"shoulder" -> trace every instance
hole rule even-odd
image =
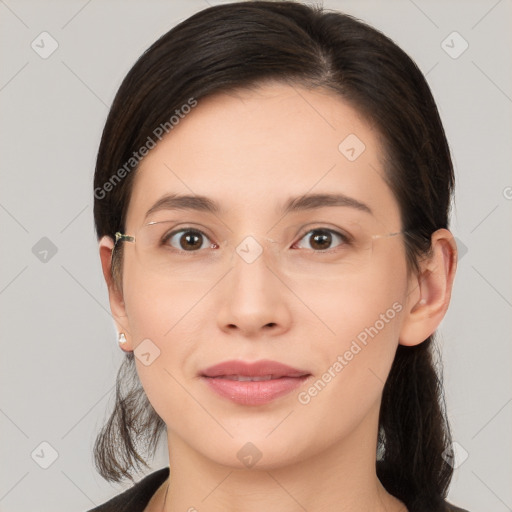
[[[149,502],[153,495],[169,475],[169,466],[156,471],[148,475],[130,488],[106,502],[87,512],[142,512]]]

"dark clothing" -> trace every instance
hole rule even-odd
[[[149,502],[151,498],[156,491],[169,476],[169,466],[156,471],[148,475],[135,485],[101,505],[87,512],[142,512]],[[446,502],[447,508],[445,512],[468,512],[467,510],[456,507]]]
[[[156,471],[148,475],[135,485],[108,501],[87,512],[142,512],[149,502],[153,495],[166,479],[169,475],[169,466]]]

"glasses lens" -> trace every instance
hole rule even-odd
[[[147,270],[176,281],[214,281],[238,264],[253,265],[263,258],[266,265],[273,271],[291,279],[301,279],[330,280],[341,277],[356,276],[368,270],[379,244],[384,240],[396,234],[374,235],[358,225],[351,225],[351,234],[325,227],[315,227],[304,233],[301,238],[290,241],[283,236],[279,241],[273,238],[248,236],[240,240],[225,240],[221,242],[211,240],[204,230],[190,226],[177,226],[171,221],[149,223],[141,228],[136,235],[135,251],[140,262]]]

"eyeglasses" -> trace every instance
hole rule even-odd
[[[135,258],[142,268],[163,278],[178,281],[210,281],[220,277],[238,262],[251,265],[263,258],[270,268],[292,279],[304,279],[327,280],[356,275],[367,271],[381,243],[405,233],[401,231],[382,234],[373,234],[357,223],[347,223],[347,230],[317,224],[304,227],[297,236],[289,236],[297,227],[291,225],[279,240],[267,237],[257,237],[250,235],[238,240],[229,238],[217,243],[206,229],[187,225],[178,227],[175,221],[165,220],[144,224],[132,235],[116,232],[112,254],[120,242],[128,242],[135,247]]]

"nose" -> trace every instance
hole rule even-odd
[[[272,265],[273,255],[272,246],[273,240],[260,238],[264,243],[264,247],[255,237],[247,236],[236,248],[232,260],[231,269],[223,280],[222,292],[219,298],[218,323],[219,328],[225,331],[238,331],[246,337],[273,336],[280,334],[289,329],[291,321],[291,314],[288,302],[290,294],[285,285],[280,279]]]

